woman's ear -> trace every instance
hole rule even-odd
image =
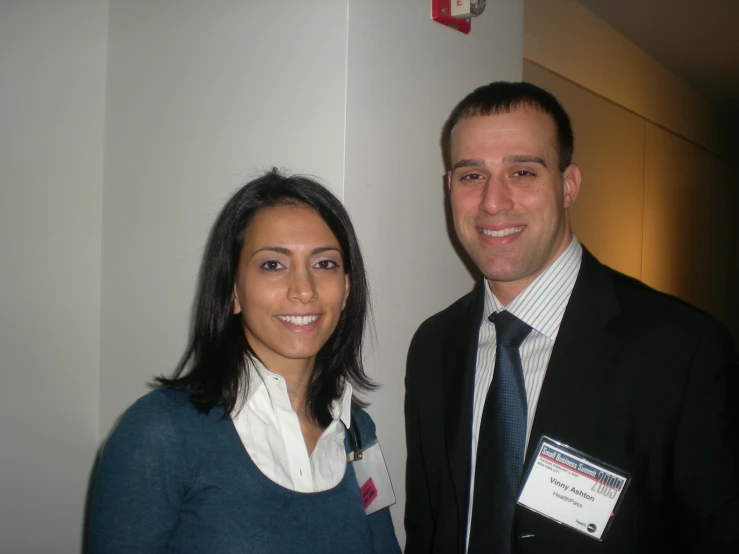
[[[234,285],[234,290],[233,295],[234,299],[233,304],[233,312],[234,314],[238,314],[242,311],[238,298],[236,287],[235,283]]]
[[[343,311],[346,305],[350,291],[350,278],[349,274],[345,274],[345,291],[344,298],[342,306],[342,311]]]

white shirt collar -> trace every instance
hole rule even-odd
[[[271,371],[256,357],[252,356],[246,358],[247,372],[249,377],[247,395],[243,404],[249,403],[260,389],[264,388],[271,400],[272,394],[283,394],[289,398],[285,378]],[[351,410],[353,389],[350,383],[344,381],[342,393],[338,399],[333,401],[329,407],[329,411],[334,421],[340,420],[348,430],[350,426],[351,418]]]
[[[485,293],[483,320],[487,320],[490,314],[505,309],[529,325],[535,330],[554,341],[571,293],[578,275],[582,258],[582,247],[574,233],[570,242],[561,255],[505,307],[492,292],[486,281],[484,285]]]

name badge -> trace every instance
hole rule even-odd
[[[540,441],[525,478],[518,500],[519,504],[559,523],[563,524],[597,540],[602,540],[617,510],[618,505],[630,480],[629,474],[548,437],[543,437]]]
[[[396,500],[389,475],[379,443],[375,442],[363,450],[360,457],[353,457],[352,465],[354,469],[360,489],[360,494],[365,511],[368,515],[395,504]]]

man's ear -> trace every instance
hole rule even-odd
[[[579,167],[575,164],[572,164],[567,167],[563,174],[564,206],[566,209],[573,205],[579,193],[581,181],[581,175]]]
[[[450,171],[447,171],[447,187],[449,191],[451,191],[452,177],[452,170],[448,170]]]

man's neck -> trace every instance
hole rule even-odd
[[[571,229],[567,231],[566,236],[557,252],[547,264],[534,273],[521,279],[513,281],[498,281],[486,279],[488,288],[505,308],[525,289],[559,259],[569,246],[574,238]]]

